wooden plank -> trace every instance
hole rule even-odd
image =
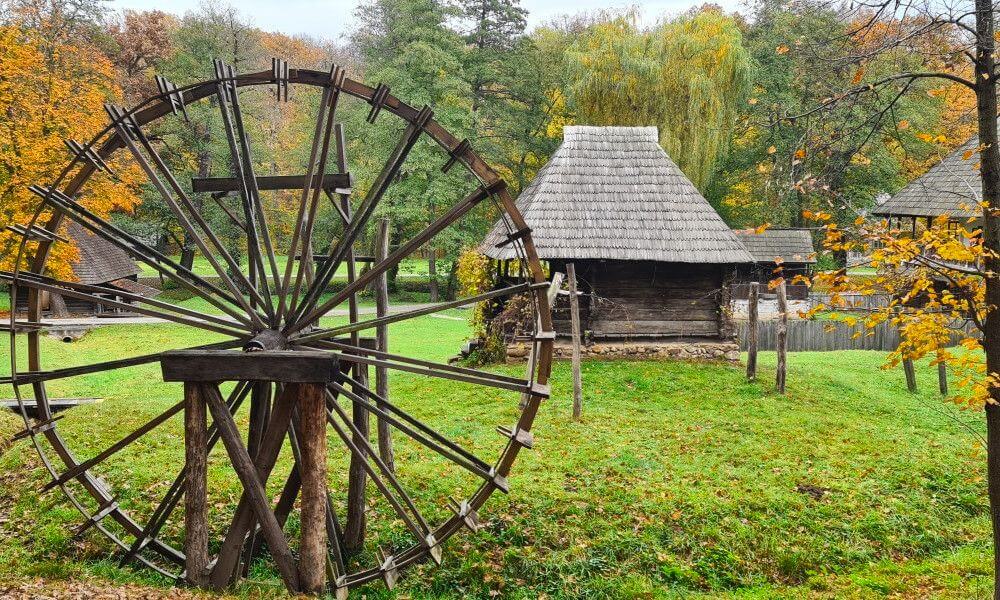
[[[748,333],[747,337],[748,343],[747,377],[750,381],[756,379],[759,326],[758,312],[759,290],[759,282],[753,282],[749,285],[748,304]]]
[[[217,178],[191,178],[192,192],[231,192],[242,191],[243,179],[233,177],[221,177]],[[307,181],[307,175],[285,175],[281,176],[256,176],[258,190],[300,190],[304,188]],[[322,188],[333,192],[339,189],[349,189],[352,185],[350,173],[324,174]],[[313,183],[318,183],[319,177],[313,176]]]
[[[325,586],[327,494],[326,396],[326,387],[314,384],[299,385],[298,408],[299,423],[298,432],[302,462],[298,465],[301,476],[301,536],[298,571],[301,590],[306,593],[321,595]]]
[[[619,335],[630,335],[634,334],[647,335],[678,336],[718,336],[718,324],[717,320],[705,321],[648,321],[640,322],[621,320],[597,319],[591,322],[591,330],[596,334],[606,335],[610,334]]]
[[[204,350],[181,350],[162,353],[161,364],[164,381],[192,381],[207,382],[245,380],[256,381],[272,381],[288,383],[323,383],[334,380],[337,375],[337,358],[329,353],[318,351],[284,351],[280,350],[251,352]]]
[[[577,281],[574,263],[567,263],[566,270],[568,282],[569,300],[571,311],[572,353],[573,393],[573,420],[580,420],[582,413],[582,386],[581,363],[581,337],[579,307],[577,288]]]
[[[206,403],[200,389],[202,384],[192,383],[185,383],[184,388],[185,403],[184,410],[185,438],[185,536],[184,543],[186,579],[189,584],[200,587],[207,583],[208,549],[207,505],[207,464],[208,442]]]

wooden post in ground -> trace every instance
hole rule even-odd
[[[582,413],[582,385],[581,362],[581,339],[579,305],[579,301],[577,293],[577,282],[574,263],[566,263],[566,274],[568,282],[571,319],[572,351],[573,395],[573,420],[580,420]]]
[[[554,272],[546,294],[550,310],[554,305],[555,301],[558,295],[565,277],[563,273],[559,272]],[[527,358],[527,375],[529,378],[533,375],[536,360],[535,349],[539,342],[533,340]],[[530,394],[523,392],[519,404],[519,408],[523,410],[527,405]],[[540,317],[536,323],[536,327],[540,327],[541,321]]]
[[[298,400],[299,428],[299,440],[301,451],[301,538],[298,571],[301,590],[306,593],[322,595],[325,585],[325,575],[327,539],[326,532],[327,497],[326,400],[325,387],[317,384],[299,384]]]
[[[902,362],[903,366],[906,383],[908,391],[912,393],[917,393],[917,388],[914,365],[912,359],[904,358]]]
[[[352,453],[349,468],[346,521],[344,535],[344,547],[349,552],[353,553],[362,551],[366,527],[366,496],[367,474],[365,468],[367,457],[365,450],[370,433],[369,415],[368,410],[355,401],[352,405],[352,420],[360,435],[355,435],[353,441],[361,449],[359,454]],[[368,384],[368,374],[367,365],[358,364],[354,373],[355,379],[366,388]],[[357,388],[354,392],[363,397],[365,393]]]
[[[759,296],[759,282],[753,282],[749,284],[748,307],[748,334],[747,338],[748,344],[747,371],[747,376],[748,380],[755,380],[757,372],[757,358],[759,339],[759,314],[758,310]]]
[[[776,334],[777,365],[776,374],[776,390],[780,395],[785,393],[787,369],[787,345],[788,311],[786,291],[786,285],[783,280],[777,287],[777,305],[779,313]]]
[[[947,372],[947,368],[945,362],[940,362],[937,366],[938,370],[939,390],[941,395],[947,396],[948,392]]]
[[[377,434],[378,448],[380,457],[390,470],[394,470],[394,454],[392,444],[390,423],[380,418],[377,421]],[[383,272],[376,280],[376,316],[380,318],[389,314],[389,305],[387,273]],[[388,256],[390,223],[389,218],[384,218],[379,222],[377,234],[375,257],[376,262],[381,262]],[[389,391],[388,370],[385,366],[375,366],[376,393],[380,398],[388,400]],[[376,327],[376,349],[381,352],[388,352],[388,326],[384,324]],[[385,410],[384,402],[379,407]]]
[[[208,549],[207,508],[207,455],[208,441],[205,400],[197,383],[184,383],[185,405],[184,413],[185,435],[185,539],[184,546],[186,579],[191,585],[203,586],[207,583]]]

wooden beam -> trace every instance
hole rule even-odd
[[[333,354],[319,351],[291,351],[273,350],[253,352],[198,350],[181,350],[162,353],[161,364],[164,381],[194,381],[207,382],[240,380],[261,381],[280,381],[286,383],[324,383],[334,380],[338,373],[338,360]]]
[[[242,190],[242,180],[234,177],[219,177],[215,178],[191,178],[192,192],[234,192]],[[305,187],[307,180],[307,175],[284,175],[280,176],[256,176],[258,190],[300,190]],[[350,173],[332,173],[323,175],[322,182],[322,189],[334,192],[340,189],[346,190],[350,189],[352,182]],[[320,179],[314,176],[314,186]]]
[[[206,403],[201,391],[201,384],[193,383],[184,383],[185,463],[185,538],[184,542],[186,581],[192,585],[201,587],[207,583],[208,548],[207,505],[207,468],[208,438],[206,416]]]
[[[327,540],[326,533],[327,501],[326,392],[325,387],[315,384],[299,385],[298,406],[299,425],[298,429],[302,462],[300,466],[301,480],[301,540],[299,554],[299,578],[301,589],[304,593],[321,594],[324,590]]]

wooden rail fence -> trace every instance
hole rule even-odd
[[[789,352],[808,351],[865,350],[894,351],[899,343],[899,332],[895,326],[885,323],[867,331],[860,324],[852,328],[843,323],[826,320],[809,320],[793,319],[788,322],[787,342]],[[758,350],[774,351],[777,347],[778,321],[759,321]],[[741,351],[746,351],[748,347],[749,326],[747,321],[737,321],[736,326]],[[971,324],[966,327],[966,331],[973,332],[974,328]],[[958,342],[959,338],[956,334],[953,344]],[[835,329],[831,331],[826,330],[831,325]],[[854,338],[856,332],[861,332],[860,336]]]

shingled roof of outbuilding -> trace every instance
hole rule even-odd
[[[758,263],[772,263],[779,259],[784,263],[815,263],[816,259],[812,237],[809,230],[792,228],[774,228],[765,230],[759,233],[752,229],[735,231],[737,237]]]
[[[68,236],[79,249],[79,260],[70,266],[80,283],[91,285],[106,283],[139,274],[140,269],[127,252],[105,240],[91,233],[75,222],[71,222],[67,226]]]
[[[520,195],[517,204],[529,227],[540,259],[603,259],[698,263],[743,263],[754,261],[728,226],[659,145],[657,127],[614,127],[570,126],[565,128],[563,142],[532,182]],[[496,245],[506,239],[507,229],[502,221],[496,224],[483,243],[483,252],[494,259],[517,258],[511,244],[498,249]]]
[[[934,217],[943,215],[959,218],[979,216],[981,211],[978,205],[982,193],[978,165],[981,156],[975,150],[979,144],[978,137],[974,137],[968,142],[952,152],[923,175],[912,181],[896,194],[872,210],[873,214],[883,216],[911,216]]]

